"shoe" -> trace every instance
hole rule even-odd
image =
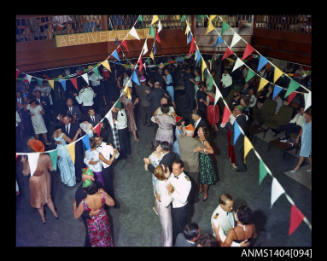
[[[59,216],[58,216],[54,218],[57,218],[55,219],[59,220]]]
[[[208,195],[205,199],[205,197],[203,197],[203,201],[206,201],[208,199]]]
[[[296,173],[297,171],[298,170],[294,170],[294,169],[289,172],[291,173]]]
[[[156,209],[155,208],[154,206],[153,209],[153,210],[158,217],[158,213]]]

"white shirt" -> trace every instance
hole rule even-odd
[[[170,195],[169,194],[167,188],[166,188],[169,183],[168,180],[157,180],[156,185],[156,191],[159,195],[160,196],[160,200],[159,204],[164,207],[168,207],[173,200],[172,196]],[[172,173],[171,175],[173,175]]]
[[[102,75],[96,76],[96,75],[94,72],[92,75],[88,77],[89,80],[92,86],[99,86],[100,84],[100,80],[104,78],[100,76]]]
[[[172,116],[172,113],[175,113],[174,107],[173,106],[169,106],[169,110],[168,115]],[[161,108],[160,106],[156,115],[157,116],[163,114]],[[151,119],[152,122],[156,123],[155,118],[155,116],[152,116]]]
[[[201,117],[195,122],[194,126],[195,130],[201,120],[202,118]]]
[[[113,154],[113,152],[114,148],[110,145],[109,145],[104,142],[103,142],[97,147],[97,151],[102,154],[105,159],[110,160],[110,159]],[[101,161],[103,168],[106,168],[111,166]],[[118,153],[115,157],[117,159],[119,155]]]
[[[67,123],[69,124],[65,125],[65,129],[68,134],[69,134],[70,130],[71,123]]]
[[[225,87],[226,88],[231,86],[232,84],[232,79],[230,75],[228,74],[222,74],[222,78],[221,81]]]
[[[18,112],[16,110],[16,128],[21,121],[21,119]]]
[[[174,192],[170,194],[173,200],[172,203],[173,208],[177,208],[185,206],[188,202],[187,199],[189,195],[191,188],[191,182],[189,177],[183,172],[177,177],[176,178],[173,174],[169,177],[168,182],[169,183],[174,187]]]
[[[83,121],[81,124],[80,122],[80,127],[90,138],[93,137],[93,127],[91,123],[86,123],[86,125]]]
[[[102,170],[102,166],[101,162],[99,158],[99,152],[96,150],[87,150],[85,153],[84,162],[90,169],[91,171],[96,172],[101,172]],[[98,161],[98,163],[93,165],[88,163],[91,161]]]
[[[83,105],[84,106],[92,106],[94,104],[93,99],[95,96],[95,94],[92,88],[90,87],[86,88],[85,88],[80,91],[78,96],[76,96],[76,99],[78,103]]]
[[[235,222],[234,211],[232,212],[227,212],[222,209],[220,205],[218,205],[218,206],[214,211],[211,217],[211,224],[217,228],[218,228],[219,225],[222,229],[225,235],[227,235],[230,229],[234,228],[235,226]],[[216,235],[214,234],[213,234],[214,236]],[[217,215],[218,213],[218,217]]]
[[[302,127],[304,121],[304,117],[302,113],[302,115],[299,113],[298,112],[290,122],[291,123],[295,123],[297,125]]]
[[[116,125],[117,129],[119,130],[127,128],[127,118],[125,109],[121,109],[117,114],[117,118]]]

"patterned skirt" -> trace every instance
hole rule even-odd
[[[212,161],[209,155],[208,154],[200,153],[199,154],[199,160],[200,174],[199,176],[200,180],[200,184],[209,184],[207,185],[215,184],[216,180],[217,182],[217,177],[214,169]]]

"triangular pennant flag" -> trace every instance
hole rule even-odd
[[[259,92],[260,92],[269,81],[264,78],[261,77],[258,90],[256,91]]]
[[[107,69],[111,72],[111,68],[109,63],[108,60],[104,60],[101,64]]]
[[[198,49],[197,49],[195,57],[196,61],[196,64],[199,62],[202,57]]]
[[[162,25],[160,20],[159,19],[158,26],[158,32],[159,34],[162,29]]]
[[[288,102],[290,105],[291,102],[297,94],[296,92],[292,92],[288,97]]]
[[[306,111],[311,105],[311,91],[307,92],[309,93],[304,93],[304,97],[305,105],[304,111]]]
[[[86,134],[83,138],[82,140],[85,150],[89,150],[91,149],[90,144],[90,138],[88,134]]]
[[[154,42],[153,47],[153,54],[156,55],[157,49],[156,48],[156,44]]]
[[[101,126],[99,122],[93,129],[94,132],[99,136],[100,136],[101,128]]]
[[[150,35],[155,39],[155,32],[153,27],[151,26],[153,25],[150,25],[149,34]]]
[[[228,107],[226,106],[225,105],[223,114],[222,123],[220,124],[225,125],[229,120],[229,116],[230,118],[231,113]]]
[[[17,79],[20,73],[20,72],[17,68],[16,70],[16,79]]]
[[[131,35],[135,38],[139,40],[140,40],[139,36],[138,36],[137,32],[133,26],[129,33]]]
[[[220,97],[221,99],[222,96],[218,88],[217,87],[218,86],[214,86],[216,87],[215,97],[214,105],[216,105]],[[213,78],[211,77],[210,77],[211,79]]]
[[[140,55],[144,55],[148,52],[147,39],[146,39],[143,46],[142,50],[142,54]]]
[[[216,48],[220,43],[223,43],[224,42],[221,36],[219,34],[216,42],[215,45]]]
[[[298,227],[301,224],[304,217],[303,213],[294,205],[292,205],[290,215],[290,221],[289,230],[288,234],[291,235]]]
[[[98,68],[99,67],[95,66],[92,71],[94,72],[97,77],[99,77],[99,73]]]
[[[244,65],[244,63],[241,59],[237,57],[237,59],[234,65],[232,72],[233,72],[240,67]]]
[[[192,35],[190,32],[187,37],[187,43],[188,45],[191,41],[192,39]]]
[[[71,78],[70,80],[77,91],[78,91],[77,80],[77,78]]]
[[[140,85],[140,83],[135,70],[134,70],[132,74],[132,81],[136,83],[138,85]]]
[[[28,74],[26,74],[24,78],[27,80],[28,80],[29,83],[31,83],[32,76]]]
[[[212,23],[212,22],[209,21],[208,24],[208,26],[205,34],[207,34],[214,30],[215,30],[215,28]]]
[[[210,74],[208,86],[207,90],[210,92],[212,90],[213,82],[213,78]]]
[[[33,153],[28,153],[28,161],[30,169],[30,175],[33,176],[35,171],[36,170],[39,157],[40,153],[39,152],[35,152]]]
[[[204,73],[205,69],[207,69],[206,63],[205,62],[203,58],[202,59],[202,64],[201,68],[202,78],[202,82],[204,79]]]
[[[156,31],[155,36],[155,40],[159,43],[161,43],[161,41],[159,37],[159,35]]]
[[[188,15],[182,15],[181,20],[181,22],[184,22],[186,20],[187,16]]]
[[[226,32],[230,26],[228,26],[230,25],[225,22],[223,22],[222,26],[221,35],[225,33],[223,32]]]
[[[158,15],[153,15],[153,18],[151,24],[152,25],[158,21],[159,19]]]
[[[115,107],[121,109],[122,108],[120,98],[119,98],[115,105]]]
[[[151,51],[150,55],[149,55],[154,62],[154,58],[153,51]]]
[[[57,152],[59,152],[55,149],[54,151],[50,151],[49,154],[50,160],[51,158],[52,165],[54,169],[55,172],[57,169]]]
[[[116,49],[111,55],[117,60],[120,61],[119,55],[118,54]]]
[[[285,98],[291,93],[294,91],[299,88],[300,84],[292,79],[291,79],[286,93],[284,97]]]
[[[137,63],[138,65],[139,63],[139,67],[138,71],[142,71],[143,65],[142,60],[141,56]]]
[[[64,79],[60,79],[59,81],[62,86],[64,90],[65,92],[66,90],[66,80]]]
[[[89,84],[88,75],[89,74],[85,73],[81,75],[82,77],[89,86]]]
[[[282,194],[285,192],[283,188],[281,186],[277,179],[273,177],[273,179],[271,189],[271,207],[272,207],[274,203],[281,195]]]
[[[66,146],[68,150],[73,163],[75,164],[75,142],[73,142],[71,143]]]
[[[235,32],[234,32],[231,44],[230,46],[231,48],[240,41],[241,37],[240,35]]]
[[[273,77],[274,84],[281,76],[282,74],[283,76],[283,72],[277,67],[274,67],[274,79]]]
[[[222,59],[223,60],[233,54],[233,51],[231,50],[227,47],[223,56]]]
[[[234,139],[233,144],[235,145],[237,140],[241,133],[239,126],[236,120],[235,119],[234,126]]]
[[[274,88],[273,92],[273,96],[272,99],[274,100],[277,95],[284,89],[282,88],[277,85],[275,85]]]
[[[124,39],[121,43],[122,47],[123,45],[125,49],[128,53],[129,49],[128,51],[127,41],[125,40]]]
[[[139,14],[138,21],[142,21],[141,22],[143,21],[143,17],[144,16],[140,15]]]
[[[261,55],[259,59],[259,63],[258,65],[257,72],[259,72],[268,62],[268,61],[265,57]]]
[[[245,137],[244,135],[244,162],[246,161],[246,157],[251,149],[253,149],[253,145],[252,144],[246,135]]]
[[[129,97],[127,98],[131,100],[132,98],[130,88],[127,86],[126,86],[125,90],[126,96]]]
[[[48,80],[49,84],[50,85],[53,90],[54,88],[54,80]]]
[[[195,49],[196,51],[196,46],[195,41],[193,35],[192,38],[189,51],[188,56],[190,56],[193,52],[194,54]]]
[[[187,36],[188,32],[189,34],[190,28],[187,20],[186,22],[186,28],[185,33]]]
[[[43,84],[43,79],[41,78],[37,78],[38,84],[41,88]]]
[[[243,60],[251,54],[253,54],[251,53],[255,50],[254,49],[250,44],[247,44],[244,50],[243,55],[241,60]]]
[[[247,82],[255,76],[257,74],[251,69],[249,69],[247,74],[246,81]]]
[[[260,159],[259,161],[259,185],[260,185],[265,177],[266,177],[267,173],[268,173],[266,168],[264,164]]]

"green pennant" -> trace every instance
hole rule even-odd
[[[139,15],[138,20],[139,21],[143,22],[143,16],[141,15]]]
[[[149,35],[151,35],[155,40],[155,36],[154,27],[153,29],[152,25],[150,25]]]
[[[246,81],[247,82],[257,74],[253,71],[254,70],[249,69],[247,75],[245,82]]]
[[[210,74],[208,86],[207,90],[210,92],[212,90],[213,84],[213,78]]]
[[[183,15],[181,18],[181,22],[184,22],[186,20],[187,16],[188,15]]]
[[[121,109],[122,108],[120,99],[119,99],[115,106],[117,108]]]
[[[39,78],[37,78],[38,84],[41,88],[42,87],[43,81],[43,79]]]
[[[149,57],[146,61],[146,62],[149,66],[151,64],[150,59]]]
[[[99,74],[98,67],[94,67],[93,70],[93,72],[97,75],[95,76],[99,77]]]
[[[50,152],[49,153],[49,154],[53,167],[56,172],[57,168],[57,150],[55,150]]]
[[[230,27],[229,24],[228,24],[225,22],[223,22],[222,26],[221,35]]]
[[[205,15],[197,15],[197,18],[195,19],[199,20],[205,17]]]
[[[260,185],[267,174],[268,173],[266,168],[262,161],[260,161],[259,164],[259,185]]]
[[[285,98],[294,91],[299,88],[300,84],[292,79],[291,79],[286,93],[284,97]]]
[[[161,21],[162,19],[164,16],[165,15],[160,15],[158,16]]]

